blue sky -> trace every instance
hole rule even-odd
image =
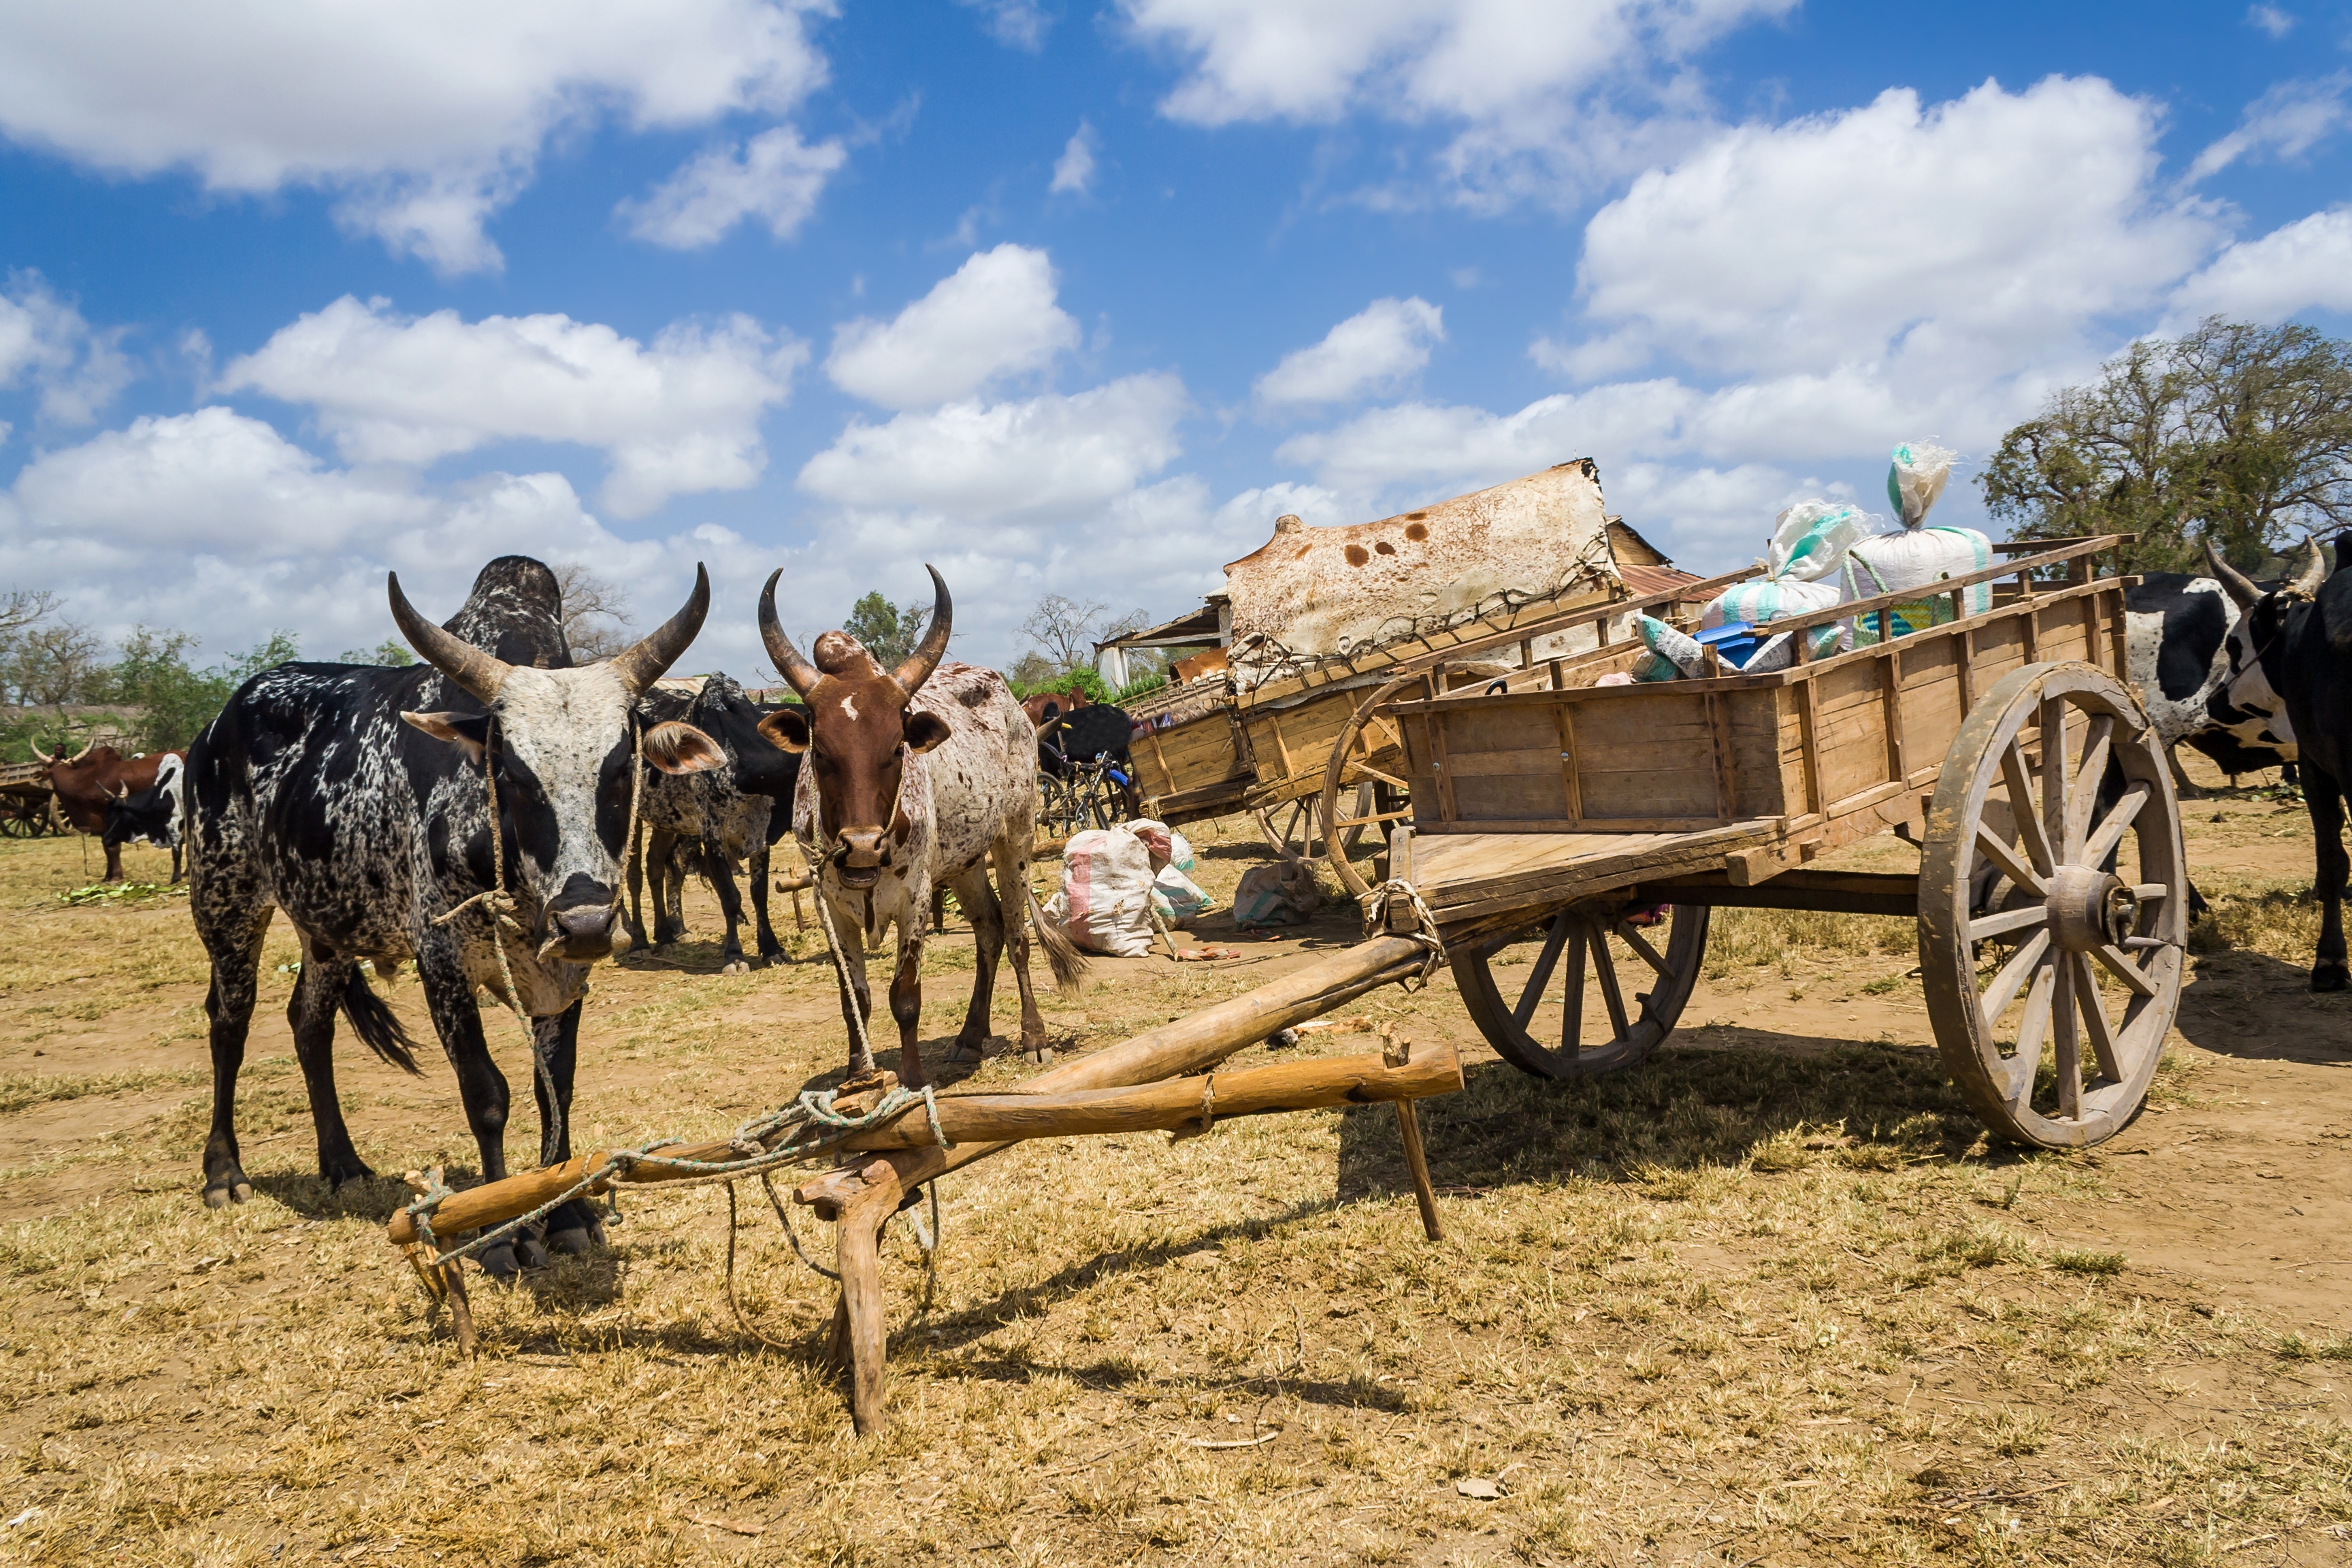
[[[1287,510],[1320,524],[1361,521],[1581,455],[1598,459],[1612,510],[1699,571],[1752,559],[1780,508],[1811,494],[1880,499],[1886,447],[1929,436],[1981,458],[2008,426],[2133,337],[2213,312],[2340,329],[2352,304],[2352,215],[2343,202],[2352,18],[2310,5],[1873,7],[1776,0],[1141,0],[831,6],[739,0],[568,5],[34,4],[0,1],[0,585],[53,588],[110,639],[141,622],[191,630],[216,655],[287,626],[321,656],[387,636],[383,571],[445,616],[484,558],[511,549],[581,563],[625,585],[642,618],[667,614],[704,560],[719,601],[691,664],[762,677],[751,605],[768,571],[784,566],[789,624],[825,626],[868,586],[913,599],[932,560],[957,591],[960,654],[1009,661],[1023,616],[1046,592],[1168,616],[1187,608]]]

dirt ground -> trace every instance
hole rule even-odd
[[[761,1343],[728,1308],[726,1195],[713,1187],[630,1198],[607,1251],[474,1294],[483,1349],[466,1363],[382,1234],[407,1167],[476,1163],[446,1062],[413,1079],[347,1047],[340,1084],[361,1152],[386,1180],[325,1191],[284,1018],[293,939],[276,927],[238,1109],[254,1201],[213,1213],[197,1197],[209,1097],[202,961],[180,897],[63,901],[89,880],[79,840],[0,843],[0,1560],[183,1563],[1220,1563],[1739,1564],[1910,1562],[2327,1563],[2352,1561],[2351,1204],[2342,1184],[2352,1126],[2352,1001],[2304,989],[2316,920],[2302,807],[2252,787],[2187,805],[2193,872],[2210,899],[2175,1036],[2146,1113],[2087,1155],[2028,1154],[1989,1142],[1944,1081],[1919,994],[1908,922],[1723,910],[1684,1029],[1649,1063],[1581,1086],[1538,1083],[1496,1060],[1466,1024],[1449,982],[1370,996],[1353,1011],[1463,1049],[1470,1088],[1423,1109],[1448,1239],[1423,1240],[1385,1109],[1257,1119],[1172,1146],[1160,1135],[1024,1146],[943,1183],[945,1242],[930,1308],[904,1226],[890,1230],[892,1429],[861,1443],[816,1352],[830,1286],[795,1262],[756,1187],[743,1189],[740,1292]],[[715,902],[696,889],[685,943],[597,971],[583,1030],[577,1142],[714,1134],[841,1073],[843,1032],[822,950],[800,935],[793,964],[719,976]],[[1259,983],[1355,934],[1338,901],[1324,922],[1220,964],[1099,960],[1087,992],[1045,1005],[1066,1050],[1090,1050]],[[931,958],[925,1029],[936,1064],[962,1013],[971,952],[960,925]],[[1222,898],[1264,850],[1236,820],[1200,833],[1201,881]],[[527,1047],[510,1017],[486,1008],[488,1037],[519,1097],[509,1155],[534,1149]],[[380,986],[421,1038],[432,1038],[413,979]],[[1854,866],[1898,868],[1912,852],[1888,838],[1848,853]],[[1030,1069],[994,1054],[966,1081],[1009,1082]],[[131,875],[162,878],[163,857],[133,850]],[[1301,1050],[1368,1049],[1334,1031]]]

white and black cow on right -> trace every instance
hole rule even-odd
[[[2176,782],[2186,785],[2173,749],[2187,743],[2232,776],[2294,763],[2294,734],[2274,698],[2264,710],[2238,710],[2225,700],[2232,675],[2228,644],[2244,602],[2221,574],[2229,569],[2215,559],[2216,576],[2150,572],[2126,591],[2128,672],[2173,766]]]

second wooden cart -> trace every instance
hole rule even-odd
[[[2021,557],[1981,572],[1775,624],[1800,631],[1847,623],[1860,647],[1809,660],[1775,672],[1595,687],[1601,659],[1532,668],[1456,695],[1374,697],[1337,737],[1325,790],[1327,817],[1357,730],[1377,721],[1398,731],[1414,807],[1413,824],[1392,836],[1385,872],[1398,894],[1409,888],[1442,937],[1466,1008],[1497,1053],[1529,1073],[1566,1079],[1628,1067],[1654,1052],[1674,1027],[1701,973],[1712,909],[1727,906],[1914,917],[1931,1026],[1952,1079],[1991,1130],[2027,1145],[2083,1146],[2111,1137],[2141,1106],[2174,1017],[2183,976],[2188,883],[2177,800],[2162,746],[2126,679],[2125,576],[2095,573],[2127,540],[2113,536],[2005,548]],[[1888,831],[1919,847],[1917,874],[1830,872],[1809,863],[1855,840]],[[1334,841],[1331,864],[1360,896],[1370,890]],[[1394,930],[1423,920],[1401,895],[1385,905]]]

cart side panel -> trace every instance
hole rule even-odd
[[[1570,819],[1564,760],[1551,708],[1545,704],[1514,703],[1483,707],[1447,715],[1442,722],[1452,789],[1449,821],[1566,823]]]
[[[1163,730],[1152,730],[1129,746],[1143,794],[1154,797],[1181,795],[1246,776],[1228,714],[1222,708]]]
[[[1887,782],[1893,775],[1880,658],[1871,658],[1847,661],[1814,676],[1815,758],[1829,813],[1835,815],[1841,804]]]
[[[1898,660],[1897,701],[1907,773],[1916,777],[1927,769],[1938,769],[1965,721],[1968,710],[1960,674],[1963,657],[1960,637],[1948,636],[1918,640],[1916,647],[1898,642],[1891,656]]]
[[[1255,763],[1255,780],[1261,788],[1297,784],[1320,788],[1328,758],[1358,705],[1370,693],[1362,688],[1335,689],[1284,708],[1243,709],[1242,721]],[[1376,721],[1360,731],[1351,761],[1369,761],[1384,771],[1391,771],[1382,757],[1393,760],[1392,724]]]

